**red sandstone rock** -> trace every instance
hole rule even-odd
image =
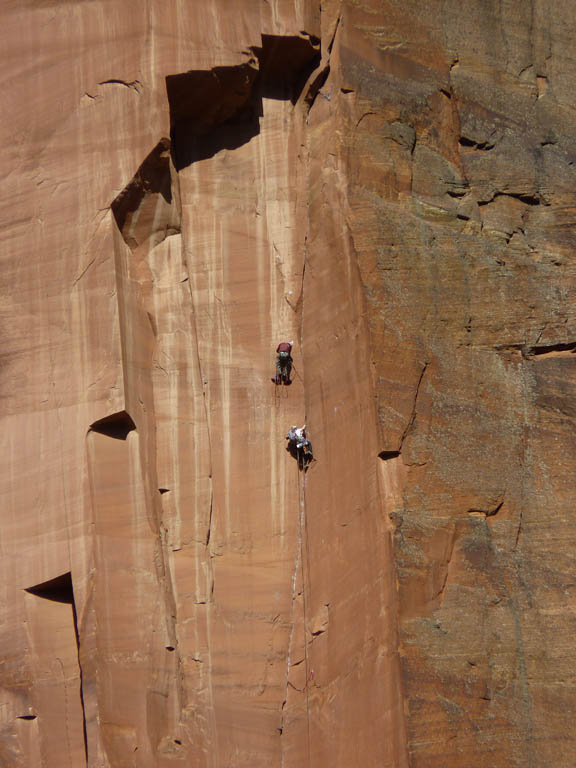
[[[228,766],[447,768],[572,765],[573,540],[572,435],[576,323],[570,301],[574,245],[574,66],[568,54],[576,17],[568,7],[408,2],[206,2],[102,2],[4,4],[3,118],[2,490],[0,764],[15,767]],[[299,473],[283,439],[290,425],[305,422],[317,459],[306,474]],[[277,342],[295,338],[292,386],[271,385]]]

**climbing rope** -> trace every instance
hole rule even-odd
[[[313,679],[313,674],[310,669],[308,656],[307,621],[306,576],[306,568],[309,568],[309,547],[305,496],[306,486],[306,473],[300,470],[299,464],[297,463],[299,494],[300,559],[301,569],[302,597],[303,603],[304,643],[305,682],[304,687],[306,702],[307,745],[308,749],[308,766],[310,766],[311,758],[310,721],[309,688],[310,679]]]

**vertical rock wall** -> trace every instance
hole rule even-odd
[[[1,411],[1,571],[0,764],[10,766],[307,766],[570,766],[570,745],[573,497],[570,485],[574,319],[568,300],[573,277],[573,65],[566,53],[575,20],[570,8],[533,3],[313,2],[137,2],[30,3],[3,8],[3,227]],[[291,423],[307,423],[317,459],[304,475],[287,452],[284,436]],[[276,343],[295,339],[293,384],[272,385]]]

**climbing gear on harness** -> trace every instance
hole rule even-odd
[[[292,426],[286,436],[286,439],[289,440],[289,449],[293,456],[297,459],[299,468],[305,471],[314,459],[311,442],[307,439],[306,430],[306,424],[299,428],[295,425]]]

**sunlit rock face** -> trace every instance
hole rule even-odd
[[[0,764],[17,768],[229,768],[529,768],[573,766],[575,565],[574,425],[576,385],[576,320],[573,305],[576,202],[576,65],[570,53],[576,29],[576,9],[560,3],[350,0],[249,0],[27,1],[3,6],[2,160],[0,432]],[[305,422],[316,460],[303,473],[286,447],[287,429]],[[275,351],[279,342],[294,339],[291,385],[274,386]]]

